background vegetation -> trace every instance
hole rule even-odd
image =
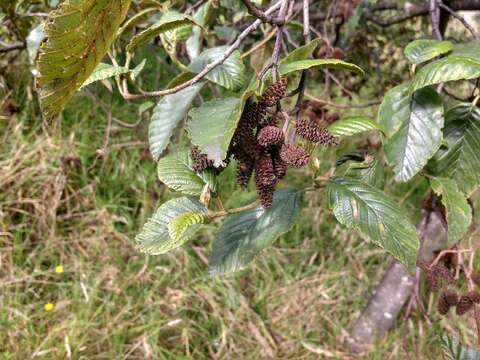
[[[239,359],[280,358],[284,359],[351,358],[342,344],[349,327],[365,305],[375,285],[389,264],[384,252],[343,229],[326,209],[324,193],[308,192],[300,218],[292,230],[264,252],[244,271],[226,278],[213,278],[208,275],[206,261],[216,224],[207,225],[189,246],[158,257],[146,256],[135,249],[133,239],[159,202],[172,198],[172,193],[156,179],[156,169],[147,149],[147,120],[132,128],[124,127],[110,118],[132,123],[145,117],[145,102],[126,102],[114,91],[107,91],[102,83],[94,84],[77,93],[57,122],[43,123],[33,85],[32,64],[26,50],[0,53],[0,254],[0,355],[6,359],[81,359]],[[429,19],[416,18],[385,29],[375,25],[359,25],[343,38],[346,56],[367,70],[368,75],[349,97],[350,91],[333,88],[326,95],[323,81],[310,81],[308,93],[339,104],[377,102],[391,85],[409,78],[409,70],[401,49],[412,40],[430,36]],[[399,318],[394,329],[367,355],[367,359],[438,359],[441,352],[437,335],[444,329],[458,329],[468,345],[475,341],[470,320],[439,316],[433,311],[435,295],[423,290],[421,296],[426,312],[414,311],[408,319]],[[50,8],[43,3],[23,2],[16,15],[5,12],[0,35],[7,40],[24,39],[43,17],[25,13],[40,13]],[[141,79],[145,88],[160,88],[168,83],[174,67],[163,49],[155,43],[144,48],[139,56],[148,59]],[[418,204],[428,191],[423,181],[393,186],[393,177],[389,176],[386,191],[414,215],[419,213]],[[246,194],[234,186],[234,170],[230,167],[220,176],[221,191],[233,193],[230,206],[237,206],[254,193]],[[374,134],[343,144],[339,150],[323,150],[321,166],[327,170],[343,150],[368,143],[379,143]],[[285,183],[303,185],[312,169],[289,172]],[[377,108],[373,106],[357,109],[340,109],[343,114],[355,113],[375,116]],[[447,37],[462,39],[469,35],[453,25],[447,30]],[[258,53],[248,61],[263,61]],[[175,135],[182,142],[182,131]],[[48,312],[47,302],[55,306]]]

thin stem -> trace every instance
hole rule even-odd
[[[442,39],[442,35],[440,31],[440,12],[438,2],[439,1],[441,2],[441,0],[434,0],[430,0],[430,5],[429,10],[431,15],[432,29],[432,36],[437,39],[440,40]]]
[[[439,3],[438,6],[443,9],[450,13],[451,17],[452,16],[461,22],[466,29],[470,32],[475,39],[480,39],[479,35],[474,29],[465,19],[465,18],[459,15],[450,8],[442,3]]]
[[[365,108],[370,107],[381,104],[381,101],[376,100],[369,102],[361,104],[340,105],[335,103],[331,102],[315,97],[307,92],[305,92],[305,97],[313,101],[318,103],[336,108],[342,109],[359,108]]]
[[[257,7],[257,6],[248,0],[241,0],[242,2],[245,6],[250,15],[251,15],[262,21],[262,22],[280,26],[283,25],[282,20],[280,19],[276,19],[273,17],[268,15]]]
[[[228,215],[242,212],[256,208],[259,205],[258,200],[247,205],[241,207],[230,209],[226,209],[215,212],[213,211],[209,212],[208,215],[211,218],[223,217]]]
[[[132,94],[127,91],[122,92],[123,97],[128,100],[139,99],[151,97],[159,97],[171,94],[176,93],[200,81],[211,71],[218,66],[224,63],[233,52],[239,48],[242,42],[250,33],[254,31],[262,24],[261,20],[257,19],[240,34],[235,41],[225,52],[221,58],[206,65],[205,68],[191,79],[179,85],[172,88],[138,94]],[[279,9],[286,0],[282,0],[282,2],[278,2],[269,8],[265,13],[267,15],[272,13]]]

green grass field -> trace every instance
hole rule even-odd
[[[0,358],[6,359],[351,359],[343,345],[343,339],[349,327],[365,305],[374,287],[391,260],[384,252],[339,226],[327,209],[323,192],[307,193],[300,218],[292,231],[283,236],[243,272],[224,278],[210,278],[206,264],[216,224],[208,225],[194,241],[171,253],[159,257],[146,256],[134,249],[134,236],[159,203],[173,196],[156,178],[154,162],[150,158],[146,141],[146,123],[135,129],[122,128],[114,124],[106,135],[107,116],[92,95],[111,106],[113,115],[128,122],[138,118],[137,105],[127,104],[115,97],[111,98],[99,84],[77,95],[59,122],[46,127],[34,114],[35,100],[21,87],[8,97],[22,106],[21,112],[1,119],[0,140]],[[364,359],[405,359],[407,349],[412,359],[439,359],[441,355],[437,337],[442,328],[452,326],[449,319],[440,321],[432,310],[435,305],[432,294],[424,294],[423,301],[430,310],[431,324],[416,310],[407,322],[399,320],[394,329]],[[222,175],[221,192],[234,192],[239,202],[246,197],[233,185],[233,169]],[[305,173],[292,171],[286,183],[303,184]],[[414,189],[409,196],[415,197],[425,189]],[[413,203],[398,198],[413,210]],[[467,337],[473,333],[465,327],[464,332]],[[56,272],[56,266],[63,266],[63,272]],[[50,302],[54,309],[44,308]]]

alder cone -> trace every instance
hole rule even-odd
[[[446,315],[448,312],[450,308],[450,306],[447,302],[445,298],[442,296],[438,299],[437,308],[438,312],[442,315]]]
[[[200,172],[210,167],[213,167],[214,163],[212,160],[208,159],[207,155],[202,153],[201,152],[198,147],[192,145],[191,149],[191,153],[193,161],[194,161],[193,166],[193,170],[197,172]]]
[[[288,166],[289,165],[284,162],[278,157],[276,157],[274,163],[274,167],[275,175],[278,181],[282,179],[283,179],[286,174]]]
[[[274,106],[285,96],[287,88],[287,82],[286,78],[284,78],[270,85],[265,91],[262,96],[260,103],[266,105],[264,106],[268,107]]]
[[[456,311],[457,315],[463,315],[473,308],[474,303],[470,297],[469,294],[465,294],[460,297],[460,298],[457,305],[456,306]]]
[[[264,186],[269,186],[275,184],[276,177],[273,162],[269,154],[263,154],[255,163],[255,177],[257,186],[261,185]]]
[[[262,207],[266,209],[271,208],[273,204],[273,198],[275,189],[274,185],[261,185],[257,184],[257,190],[260,200]]]
[[[477,304],[480,303],[480,293],[479,293],[476,291],[469,291],[466,295],[470,298],[472,302]]]
[[[300,167],[304,166],[308,163],[310,159],[310,155],[302,148],[296,145],[292,144],[283,144],[280,150],[279,156],[282,161],[287,164],[296,167]]]
[[[284,140],[284,135],[282,130],[275,126],[264,126],[259,132],[257,136],[258,143],[264,147],[274,145],[280,145]]]

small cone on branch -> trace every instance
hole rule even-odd
[[[446,315],[448,312],[450,308],[450,306],[447,302],[443,296],[442,296],[438,299],[437,308],[438,312],[442,315]]]
[[[257,191],[260,199],[261,205],[262,203],[263,208],[267,209],[272,207],[273,203],[273,198],[275,189],[273,185],[261,185],[257,184]]]
[[[468,294],[463,294],[460,298],[457,305],[456,306],[456,311],[457,315],[463,315],[473,308],[474,303]]]
[[[274,167],[275,175],[278,181],[282,179],[283,179],[286,174],[288,166],[289,165],[284,162],[278,157],[276,157],[274,161]]]
[[[304,166],[308,163],[310,159],[310,155],[302,148],[296,145],[292,144],[283,144],[280,150],[279,156],[282,161],[289,165],[296,167],[300,167]]]
[[[285,96],[287,87],[287,82],[286,78],[284,78],[270,85],[265,91],[262,96],[261,101],[267,107],[275,106],[281,99]]]
[[[267,126],[262,128],[259,132],[257,136],[258,143],[262,146],[280,145],[284,140],[284,135],[281,129],[275,126]]]
[[[305,139],[315,143],[319,143],[325,146],[336,146],[339,144],[339,140],[336,136],[331,135],[327,129],[320,126],[319,122],[314,119],[308,118],[302,118],[295,124],[297,133]]]
[[[191,153],[193,161],[194,161],[193,166],[194,171],[199,172],[200,172],[210,167],[213,167],[214,163],[212,160],[208,159],[207,155],[206,155],[202,153],[201,152],[198,147],[192,145],[191,149]]]

